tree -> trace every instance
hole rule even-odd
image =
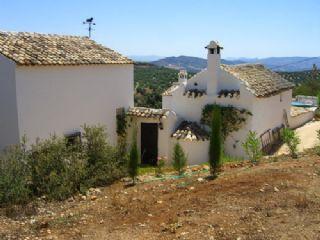
[[[293,158],[297,158],[298,154],[297,155],[298,149],[299,148],[297,148],[301,141],[299,137],[296,134],[296,132],[288,128],[283,129],[282,138],[284,142],[285,143],[286,143],[289,148],[290,153],[292,157]]]
[[[128,168],[128,172],[130,177],[132,178],[133,184],[135,184],[136,177],[138,174],[138,169],[139,157],[137,143],[136,136],[137,138],[136,130],[134,130],[134,132],[132,142],[130,149],[129,159]]]
[[[262,155],[261,144],[259,138],[257,137],[257,133],[253,131],[249,131],[246,140],[242,145],[244,149],[245,152],[249,158],[249,159],[252,163],[256,163],[261,159]]]
[[[217,175],[221,167],[222,151],[222,142],[221,121],[221,110],[219,106],[215,105],[213,109],[212,115],[211,126],[210,145],[209,154],[209,160],[210,170],[212,177],[218,176]]]
[[[187,159],[187,158],[180,144],[177,142],[174,147],[173,158],[173,164],[172,162],[173,168],[179,173],[177,174],[182,175],[184,173],[184,169],[186,165]]]

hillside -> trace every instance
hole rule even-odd
[[[155,179],[152,172],[145,176],[140,176],[140,181],[135,187],[129,187],[126,182],[119,182],[108,187],[93,189],[86,196],[82,195],[71,198],[63,202],[47,202],[43,199],[35,199],[34,203],[21,207],[3,208],[0,217],[0,239],[57,239],[61,240],[78,239],[90,239],[94,240],[107,239],[113,240],[128,239],[136,240],[149,239],[167,240],[172,239],[214,239],[225,240],[292,239],[318,239],[319,235],[320,183],[320,157],[313,153],[305,153],[297,160],[285,156],[266,159],[258,165],[253,165],[245,161],[227,164],[223,166],[221,175],[215,180],[207,181],[208,172],[207,168],[199,166],[187,169],[187,175],[181,178]]]
[[[154,61],[150,63],[158,66],[176,69],[185,69],[190,72],[198,72],[207,67],[207,60],[202,58],[186,56],[181,56],[177,57],[168,57],[155,61]],[[228,64],[232,65],[234,64],[245,63],[242,61],[230,61],[222,59],[221,62],[224,64]]]
[[[222,59],[222,64],[231,64],[229,65],[244,63],[260,63],[276,71],[285,71],[289,72],[294,71],[303,71],[312,69],[312,65],[315,64],[320,68],[320,57],[272,57],[270,58],[264,58],[260,59],[254,58],[253,59],[247,58],[242,58],[235,60],[226,60]],[[156,61],[152,61],[151,63],[158,66],[167,67],[175,69],[183,68],[189,71],[193,72],[197,72],[206,67],[207,63],[206,59],[196,57],[184,56],[180,56],[178,57],[167,57]]]

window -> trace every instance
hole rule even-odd
[[[210,49],[208,50],[210,50],[210,54],[214,54],[216,52],[214,50],[216,49],[212,48]]]

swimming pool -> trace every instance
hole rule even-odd
[[[294,101],[290,104],[293,106],[300,107],[313,107],[313,105],[311,104],[304,103],[300,102]]]

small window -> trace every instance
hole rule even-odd
[[[195,81],[194,86],[198,86],[198,83],[196,82]]]
[[[213,47],[212,49],[208,49],[210,50],[210,54],[214,54],[215,53],[215,49]]]

